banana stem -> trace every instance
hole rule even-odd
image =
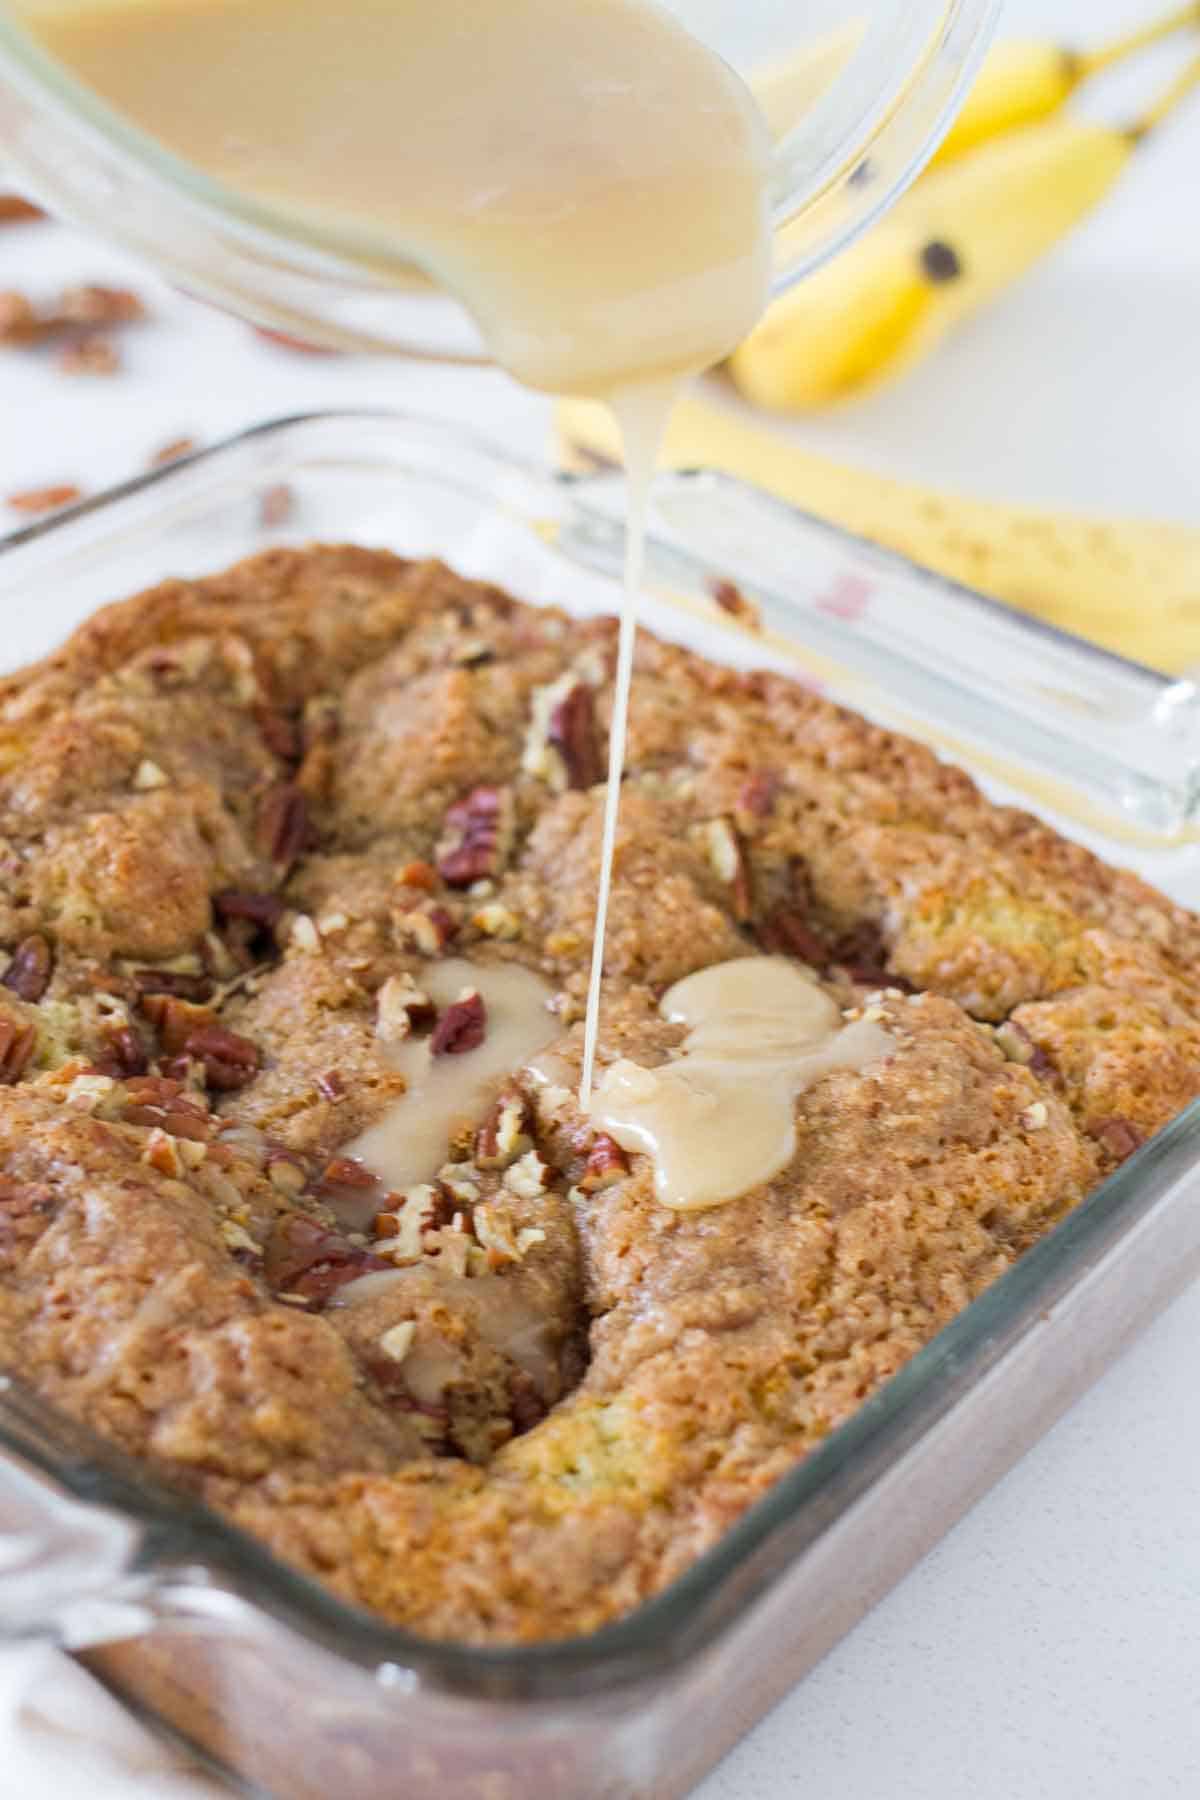
[[[1070,53],[1072,81],[1076,85],[1162,39],[1187,26],[1200,24],[1200,5],[1194,0],[1188,2],[1090,51]]]
[[[1190,92],[1200,84],[1200,54],[1188,62],[1158,97],[1134,120],[1125,129],[1125,134],[1132,143],[1139,143],[1161,123]]]

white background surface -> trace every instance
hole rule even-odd
[[[1073,1800],[1163,1800],[1200,1795],[1200,1289],[1174,1306],[1066,1419],[701,1787],[700,1800]],[[1200,102],[1140,154],[1122,189],[1058,255],[902,386],[796,434],[814,445],[888,469],[1004,497],[1200,520],[1200,205]],[[129,345],[130,369],[114,382],[65,381],[28,358],[0,359],[0,492],[69,478],[94,487],[138,468],[157,445],[184,432],[207,441],[254,418],[321,405],[399,404],[463,419],[532,455],[548,443],[547,407],[493,374],[301,357],[255,344],[241,327],[161,292],[137,273],[156,317]],[[50,1652],[0,1654],[0,1795],[5,1800],[145,1800],[216,1792],[167,1758]],[[0,233],[0,286],[42,287],[130,271],[113,255],[66,231],[26,228]],[[1008,29],[1095,39],[1136,12],[1136,0],[1010,0]],[[1118,117],[1125,86],[1111,83],[1096,98]]]

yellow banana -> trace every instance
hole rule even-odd
[[[676,408],[668,430],[663,462],[674,469],[701,466],[722,470],[927,567],[1135,659],[1172,673],[1200,662],[1200,529],[1135,519],[1110,520],[1010,506],[944,493],[835,463],[802,450],[729,406],[697,393],[686,396]],[[574,401],[561,404],[557,424],[567,453],[620,463],[620,436],[608,410],[598,403]]]
[[[950,329],[1033,264],[1093,209],[1116,182],[1140,139],[1200,76],[1199,58],[1135,127],[1122,129],[1062,115],[1002,136],[935,172],[903,198],[883,221],[840,256],[809,276],[777,301],[728,362],[735,383],[748,400],[774,411],[798,411],[829,405],[896,376],[923,355]]]
[[[1060,109],[1081,83],[1188,24],[1200,22],[1200,7],[1193,1],[1088,52],[1036,40],[1003,40],[993,46],[930,166],[948,163],[996,135],[1045,119]]]
[[[1200,22],[1200,3],[1192,0],[1091,50],[1084,51],[1042,40],[1003,40],[992,47],[932,163],[948,162],[995,135],[1040,120],[1057,111],[1084,81],[1187,25]],[[748,82],[775,142],[797,126],[849,63],[867,33],[864,19],[852,19],[835,30],[802,43],[798,48],[750,73]]]

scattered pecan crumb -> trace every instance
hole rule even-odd
[[[319,345],[278,329],[261,326],[252,326],[255,335],[266,341],[287,349],[305,354],[318,355],[327,355],[336,354],[327,346]]]
[[[57,366],[63,374],[110,376],[116,374],[122,365],[120,353],[113,341],[96,333],[87,333],[62,347],[57,356]]]
[[[20,999],[30,1003],[40,1001],[49,985],[53,967],[52,954],[47,940],[39,934],[34,934],[19,942],[3,978],[3,985],[18,995]]]
[[[198,447],[195,439],[188,436],[182,436],[165,443],[152,453],[148,460],[148,466],[152,468],[167,466],[189,455]]]
[[[486,1004],[478,991],[468,989],[443,1011],[434,1029],[431,1041],[431,1050],[434,1057],[445,1054],[462,1054],[478,1047],[485,1039],[487,1023]]]
[[[7,224],[45,219],[43,208],[15,193],[0,193],[0,224]]]
[[[321,1096],[330,1103],[336,1103],[345,1097],[345,1084],[340,1072],[335,1069],[326,1071],[316,1078],[316,1086]]]
[[[61,483],[39,488],[19,491],[6,497],[6,505],[13,511],[30,516],[48,513],[64,507],[82,498],[83,490],[75,484]]]
[[[64,291],[60,297],[53,316],[54,324],[91,327],[103,327],[127,324],[142,320],[146,315],[146,309],[140,299],[132,290],[94,283],[77,285]]]
[[[33,305],[25,294],[17,290],[1,290],[0,295],[0,344],[9,347],[23,346],[37,341],[43,333],[41,322]]]
[[[293,512],[295,501],[294,489],[288,483],[276,483],[262,490],[259,496],[258,507],[259,524],[266,529],[277,527],[286,522]]]
[[[750,629],[761,630],[761,615],[758,606],[746,596],[738,584],[727,578],[713,578],[709,584],[709,590],[714,601],[721,610]]]

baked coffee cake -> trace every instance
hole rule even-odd
[[[665,1064],[684,1029],[659,1008],[665,990],[698,970],[764,954],[812,971],[837,1018],[886,1033],[886,1055],[821,1073],[795,1099],[795,1149],[784,1169],[737,1197],[696,1210],[661,1203],[651,1160],[597,1129],[576,1100],[597,864],[614,624],[529,607],[439,566],[346,546],[271,552],[203,581],[173,581],[95,616],[53,657],[0,687],[0,944],[0,1355],[48,1397],[350,1599],[424,1633],[478,1644],[591,1631],[662,1587],[1200,1088],[1200,925],[1189,913],[1020,812],[991,805],[963,772],[776,674],[738,674],[642,633],[638,647],[604,981],[599,1063]]]

